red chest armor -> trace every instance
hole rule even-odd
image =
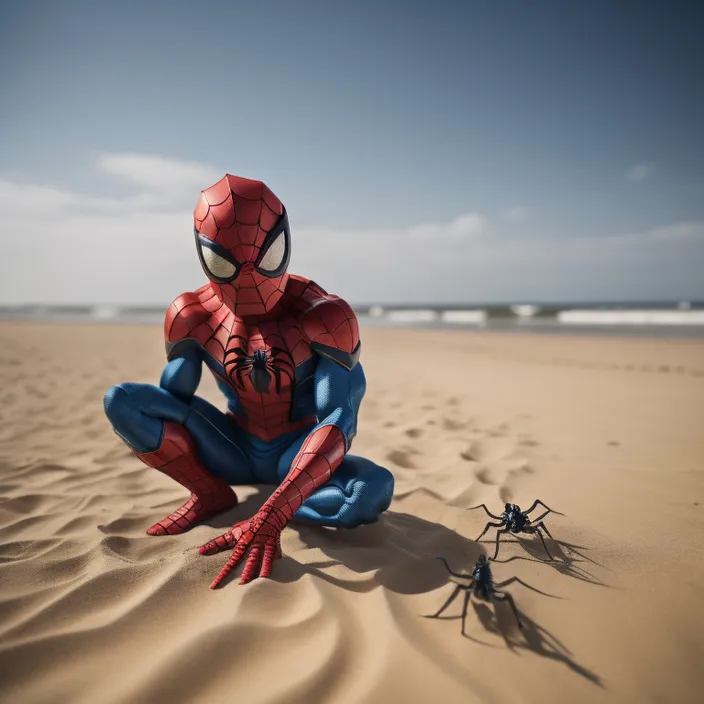
[[[327,294],[314,283],[291,275],[282,305],[268,317],[256,319],[244,319],[237,316],[216,297],[208,284],[195,292],[180,296],[170,307],[165,320],[165,334],[169,358],[178,357],[178,351],[186,345],[196,345],[205,352],[204,360],[230,401],[230,415],[247,432],[265,440],[271,440],[282,434],[299,430],[316,422],[315,409],[311,399],[315,356],[311,346],[316,344],[349,353],[358,350],[358,334],[356,318],[345,301]]]

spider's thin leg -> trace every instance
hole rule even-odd
[[[564,515],[564,514],[554,510],[549,507],[543,502],[539,499],[536,499],[532,505],[525,513],[529,513],[535,509],[538,505],[542,505],[548,512],[552,512],[558,515]]]
[[[494,592],[494,598],[499,601],[504,601],[508,602],[513,612],[517,622],[519,628],[523,630],[523,624],[520,618],[519,613],[516,606],[512,595],[506,592]]]
[[[519,578],[515,576],[504,581],[499,583],[495,583],[495,588],[498,589],[509,585],[515,583],[519,584],[533,591],[543,595],[548,596],[555,598],[553,595],[548,594],[526,583]]]
[[[496,519],[501,520],[501,516],[499,516],[495,515],[489,511],[485,504],[480,504],[480,505],[468,508],[467,510],[474,510],[476,509],[483,508],[486,513],[491,517]]]
[[[471,597],[471,593],[468,589],[465,594],[462,612],[462,630],[461,632],[463,636],[466,635],[465,627],[469,603]]]
[[[274,374],[276,394],[280,394],[281,386],[281,371],[279,368],[272,365],[272,369]]]
[[[535,526],[535,531],[539,537],[542,543],[546,553],[551,561],[554,559],[549,551],[547,546],[545,542],[541,531],[539,526]]]
[[[450,567],[447,561],[442,557],[436,557],[436,559],[442,562],[445,566],[447,570],[452,576],[463,579],[469,579],[470,581],[473,579],[471,575],[465,575],[453,572]]]
[[[507,527],[506,529],[500,530],[497,531],[496,540],[496,548],[495,553],[492,559],[496,559],[498,555],[500,546],[500,538],[502,534],[510,533],[510,531]]]
[[[541,514],[541,515],[536,517],[532,519],[532,521],[534,524],[538,522],[551,512],[550,511],[546,511]]]
[[[488,522],[485,527],[483,531],[480,534],[475,540],[475,542],[478,542],[481,538],[491,527],[500,528],[506,523],[503,520],[502,522],[497,524],[495,523]]]
[[[435,618],[439,617],[442,612],[452,603],[462,589],[462,585],[457,585],[455,589],[448,599],[438,611],[430,617]]]
[[[553,536],[550,533],[545,524],[542,521],[538,523],[535,523],[535,527],[538,528],[542,528],[549,537],[553,540],[554,540]]]

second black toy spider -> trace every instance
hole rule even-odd
[[[497,601],[504,601],[508,603],[513,612],[519,627],[524,628],[513,598],[509,593],[503,592],[500,588],[516,581],[531,589],[516,576],[497,584],[493,583],[493,578],[489,563],[485,555],[481,554],[478,559],[471,575],[464,575],[453,572],[445,559],[441,557],[436,558],[444,564],[451,576],[457,579],[468,580],[469,584],[460,584],[455,582],[456,588],[442,607],[430,618],[437,618],[448,607],[461,591],[465,592],[462,614],[462,635],[465,635],[465,625],[469,602],[472,595],[479,600],[493,603]]]
[[[550,553],[544,540],[541,529],[552,539],[551,535],[542,520],[550,512],[563,515],[551,509],[540,500],[538,498],[527,511],[522,511],[518,505],[506,503],[503,513],[499,516],[490,512],[483,503],[467,510],[483,508],[489,516],[500,521],[500,523],[494,523],[488,522],[484,529],[477,538],[477,542],[492,527],[499,528],[496,537],[496,550],[492,559],[496,559],[499,552],[501,534],[512,533],[517,534],[521,533],[538,535],[550,560],[554,559]],[[542,505],[547,510],[533,520],[527,515],[534,510],[538,505]]]

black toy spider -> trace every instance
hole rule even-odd
[[[564,515],[551,509],[538,498],[527,511],[522,511],[518,505],[507,503],[500,517],[490,512],[484,504],[473,507],[467,510],[483,508],[490,517],[500,520],[500,524],[488,522],[484,529],[477,539],[477,543],[490,527],[499,528],[496,538],[496,550],[492,559],[496,559],[498,555],[501,535],[507,533],[517,534],[522,533],[538,535],[550,560],[554,559],[551,555],[544,540],[541,529],[552,539],[551,534],[541,519],[551,512],[560,515]],[[529,518],[528,514],[534,510],[540,504],[547,510],[539,516],[533,519]]]
[[[489,563],[486,557],[483,553],[478,559],[471,575],[464,575],[453,572],[444,558],[438,557],[452,577],[458,579],[469,580],[469,584],[460,584],[451,580],[456,584],[456,588],[442,607],[430,618],[437,618],[448,607],[461,591],[465,592],[462,614],[462,635],[465,635],[465,625],[469,602],[472,595],[479,600],[493,603],[497,601],[507,601],[512,610],[520,629],[524,628],[513,598],[509,593],[501,591],[501,588],[515,582],[532,589],[534,589],[515,576],[498,584],[493,583],[493,578]]]
[[[225,357],[224,366],[230,376],[234,373],[237,383],[244,389],[242,374],[247,372],[255,391],[259,393],[268,393],[272,375],[274,376],[276,393],[280,393],[281,387],[281,374],[285,374],[292,380],[293,371],[288,352],[282,348],[272,347],[268,354],[266,349],[256,349],[252,356],[248,355],[242,346],[227,350]],[[245,345],[249,343],[242,337],[236,334],[235,338],[241,340]]]

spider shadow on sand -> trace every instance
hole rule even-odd
[[[305,551],[299,552],[295,558],[285,555],[277,561],[271,580],[280,583],[294,583],[307,574],[313,575],[333,585],[356,593],[366,593],[380,586],[401,595],[418,595],[437,590],[451,583],[447,572],[434,556],[443,553],[452,564],[465,566],[465,573],[484,552],[481,545],[442,525],[405,513],[387,511],[375,523],[348,530],[326,528],[297,521],[292,522],[287,529],[296,532],[311,556],[322,553],[322,559],[305,560]],[[506,603],[489,605],[471,600],[476,618],[487,632],[501,635],[511,651],[528,650],[547,658],[564,663],[570,669],[602,687],[599,677],[574,661],[569,650],[561,641],[520,611],[520,596],[516,596],[523,628],[519,629],[512,612]],[[254,515],[269,495],[268,487],[258,487],[257,491],[249,495],[232,510],[207,522],[212,528],[225,529],[235,522]],[[520,540],[535,560],[563,571],[570,561],[561,550],[557,553],[567,560],[548,561],[542,552],[542,546],[531,540]],[[465,637],[486,647],[498,648],[466,633]],[[531,558],[513,556],[507,560],[492,561],[491,565]],[[461,615],[439,615],[438,620],[461,620]],[[515,576],[502,568],[499,581]],[[547,597],[560,598],[529,586]],[[338,566],[344,566],[346,570],[339,572]],[[344,575],[348,571],[352,573],[351,578]],[[237,581],[234,576],[227,581]]]
[[[598,586],[612,588],[582,566],[584,562],[604,568],[599,563],[589,557],[584,553],[588,548],[563,541],[550,538],[550,545],[552,556],[560,559],[548,560],[542,546],[537,540],[520,536],[512,536],[512,539],[501,540],[504,545],[518,544],[530,556],[520,555],[513,555],[505,558],[499,557],[492,560],[492,564],[503,565],[519,560],[541,563],[557,571],[566,576]]]
[[[302,541],[311,548],[319,548],[329,560],[288,567],[276,579],[282,581],[294,580],[306,573],[314,574],[330,583],[355,591],[368,591],[380,585],[399,594],[418,594],[435,590],[458,581],[450,580],[446,570],[435,557],[438,553],[446,555],[453,565],[463,565],[462,573],[470,571],[483,551],[480,545],[441,525],[408,514],[388,511],[374,524],[349,531],[332,531],[298,524],[296,528]],[[519,589],[528,588],[548,598],[562,598],[541,590],[530,584],[514,585],[512,592],[517,602],[523,628],[519,629],[510,606],[499,601],[491,605],[471,599],[476,617],[486,631],[502,636],[507,647],[512,651],[529,650],[543,657],[560,662],[576,673],[602,687],[600,678],[576,662],[568,648],[555,636],[521,611]],[[326,567],[342,564],[356,573],[374,573],[367,579],[350,583],[326,573]],[[516,576],[505,568],[500,568],[501,574],[495,576],[499,582]],[[465,633],[465,637],[487,647],[498,647]],[[442,619],[461,621],[461,614],[438,616]],[[471,615],[467,620],[467,631],[471,630]],[[543,546],[535,545],[536,555]]]
[[[523,650],[532,652],[542,657],[564,664],[567,668],[596,685],[603,688],[602,680],[597,674],[576,662],[569,648],[552,633],[521,612],[520,613],[523,628],[519,630],[511,613],[504,609],[494,611],[487,604],[472,602],[475,613],[484,628],[488,632],[502,637],[508,649],[514,653]]]

